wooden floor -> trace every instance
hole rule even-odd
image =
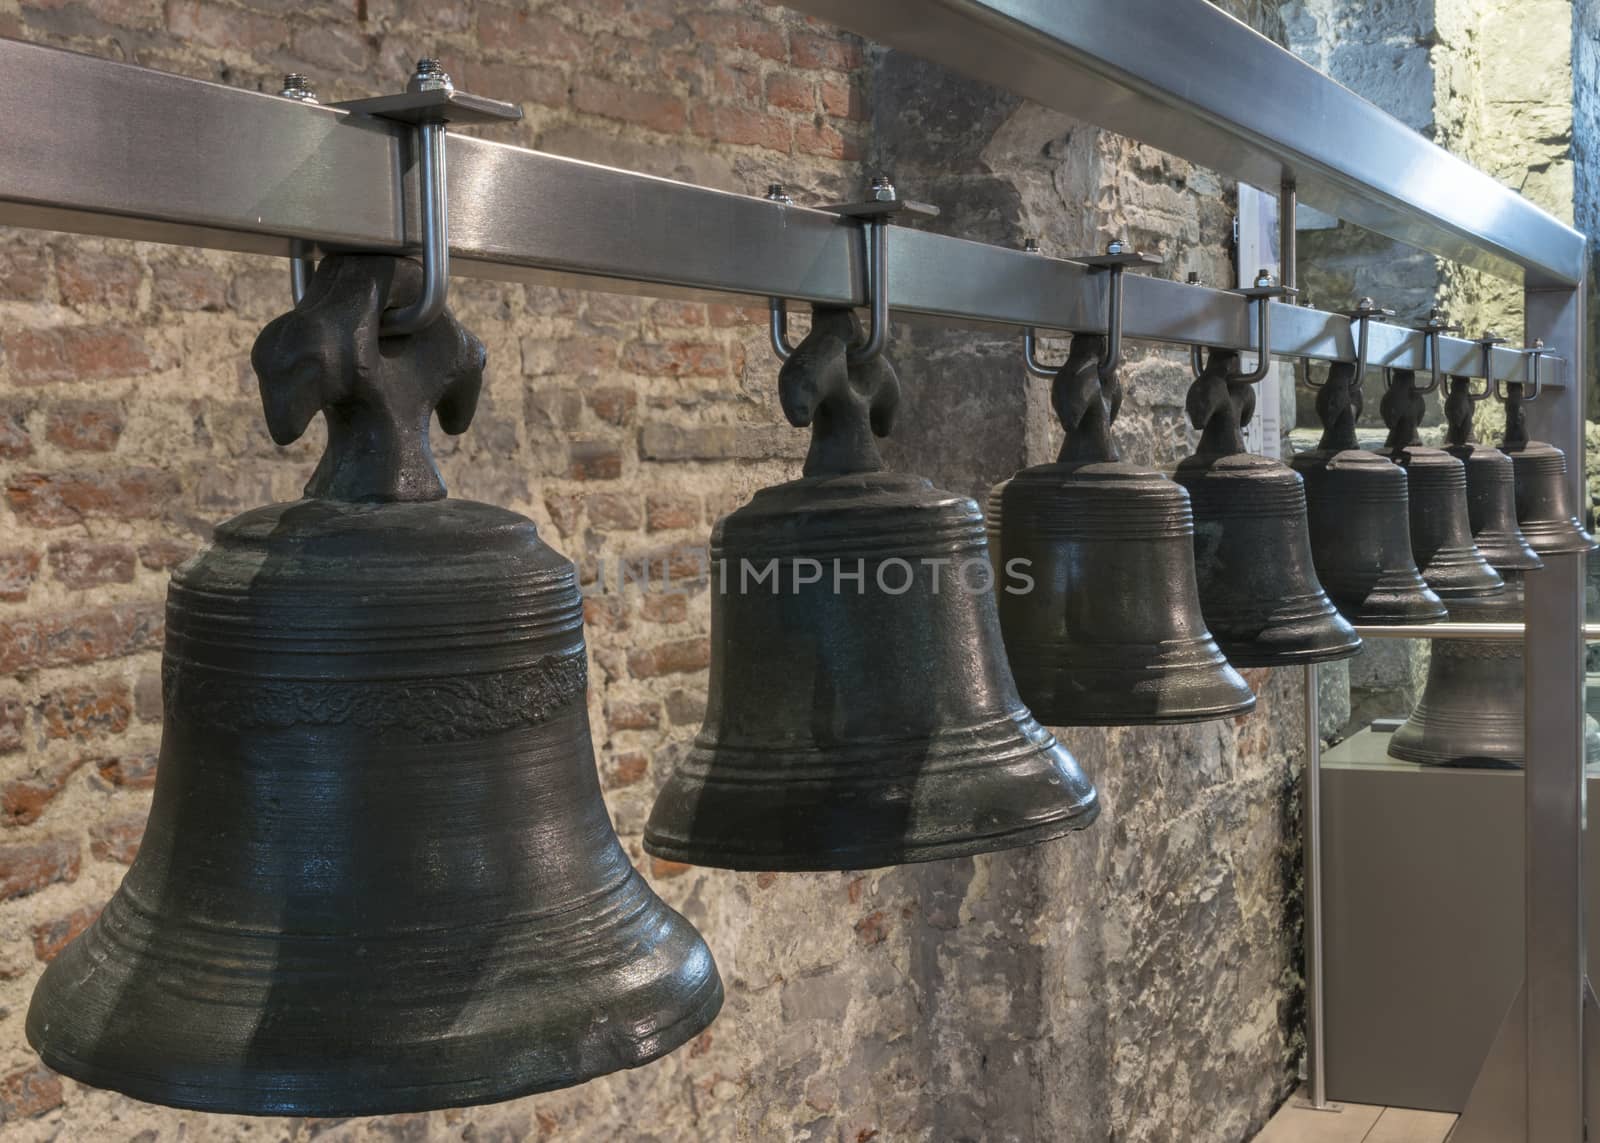
[[[1457,1117],[1451,1114],[1357,1104],[1339,1104],[1339,1111],[1315,1110],[1307,1105],[1302,1093],[1287,1102],[1257,1137],[1253,1143],[1444,1143]]]

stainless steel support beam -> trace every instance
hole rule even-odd
[[[407,129],[344,112],[28,44],[0,41],[0,225],[37,227],[288,257],[297,239],[319,254],[338,250],[413,251],[420,247],[416,175]],[[780,297],[832,306],[867,303],[866,253],[859,226],[834,214],[695,186],[453,134],[448,141],[451,267],[458,274],[674,296]],[[1104,284],[1081,264],[893,226],[889,234],[891,305],[897,316],[979,325],[1103,331],[1106,325]],[[1133,275],[1126,283],[1124,331],[1129,338],[1255,350],[1247,301],[1228,292]],[[1274,302],[1272,351],[1327,361],[1354,355],[1349,321],[1339,316]],[[1371,363],[1421,369],[1425,354],[1422,334],[1376,323],[1371,326]],[[1475,343],[1443,337],[1440,362],[1451,372],[1482,375]],[[1525,357],[1504,347],[1495,354],[1496,375],[1514,380],[1527,375]],[[1564,383],[1565,363],[1546,358],[1540,381],[1554,389]]]
[[[784,0],[792,7],[1270,191],[1289,178],[1305,203],[1413,246],[1506,276],[1525,274],[1530,285],[1573,284],[1584,272],[1584,238],[1497,181],[1450,154],[1205,0]]]

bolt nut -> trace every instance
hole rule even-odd
[[[786,190],[784,184],[774,182],[769,185],[765,196],[767,200],[779,203],[793,205],[793,200]]]
[[[1202,282],[1198,271],[1191,271],[1187,273],[1186,282],[1191,285],[1198,285]]]
[[[1128,247],[1126,243],[1119,239],[1115,239],[1107,244],[1106,251],[1106,255],[1120,255],[1128,251]]]
[[[1274,277],[1268,268],[1263,268],[1258,271],[1254,281],[1254,286],[1258,288],[1264,288],[1274,285]]]
[[[415,72],[407,85],[407,93],[415,93],[437,91],[449,92],[454,90],[452,79],[444,70],[439,60],[432,58],[418,59]]]
[[[1029,253],[1038,253],[1042,250],[1039,238],[1030,237],[1024,239],[1023,250]]]
[[[871,187],[871,200],[879,202],[892,202],[897,201],[897,191],[890,177],[884,173],[873,177]]]
[[[307,76],[299,73],[289,73],[284,76],[279,94],[283,97],[314,104],[318,102],[317,96]]]

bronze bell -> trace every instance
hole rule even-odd
[[[1034,584],[1031,591],[1000,593],[1000,617],[1008,655],[1024,702],[1049,725],[1123,725],[1192,722],[1246,713],[1255,707],[1255,694],[1222,655],[1202,616],[1195,569],[1194,526],[1188,492],[1160,472],[1119,460],[1109,431],[1122,399],[1114,368],[1101,376],[1106,337],[1079,333],[1053,383],[1052,402],[1068,433],[1056,463],[1021,470],[1003,488],[1001,509],[1001,552],[1007,569],[1019,560]]]
[[[849,354],[861,331],[850,310],[817,308],[810,333],[780,371],[781,404],[790,423],[813,430],[802,479],[766,489],[716,525],[712,538],[712,645],[709,692],[703,729],[663,787],[646,824],[645,850],[671,860],[746,870],[860,869],[975,854],[1045,841],[1091,824],[1099,811],[1096,791],[1064,747],[1032,717],[1017,695],[1001,641],[982,517],[972,500],[935,489],[923,478],[886,472],[872,436],[889,433],[900,393],[895,372],[882,358],[852,364]]]
[[[1318,390],[1317,410],[1325,430],[1317,448],[1293,456],[1290,466],[1304,478],[1314,566],[1322,585],[1342,614],[1356,624],[1404,624],[1438,622],[1448,616],[1444,605],[1418,572],[1412,550],[1406,469],[1359,447],[1355,428],[1363,403],[1360,373],[1352,362],[1335,362]]]
[[[1472,392],[1469,377],[1452,376],[1445,402],[1448,437],[1447,451],[1465,465],[1469,524],[1474,540],[1487,561],[1500,572],[1535,570],[1544,566],[1517,523],[1513,461],[1499,450],[1474,441],[1474,405],[1490,395],[1491,385],[1480,394]]]
[[[1563,451],[1548,443],[1528,439],[1523,403],[1526,399],[1522,383],[1505,385],[1504,403],[1506,420],[1505,437],[1500,447],[1513,461],[1517,520],[1530,546],[1541,555],[1573,554],[1596,551],[1595,538],[1586,531],[1573,509],[1567,479],[1567,458]]]
[[[1456,601],[1501,593],[1505,583],[1474,543],[1469,519],[1465,463],[1447,452],[1421,445],[1419,430],[1424,411],[1423,391],[1417,388],[1412,370],[1392,369],[1380,410],[1390,431],[1384,447],[1376,451],[1406,469],[1408,480],[1408,510],[1413,554],[1426,584],[1449,606]]]
[[[617,843],[596,777],[586,713],[586,660],[574,566],[539,540],[531,520],[488,504],[447,499],[427,443],[431,415],[450,433],[464,432],[476,408],[484,348],[446,312],[416,335],[379,338],[380,315],[421,295],[422,272],[411,260],[357,256],[324,259],[296,310],[267,325],[253,352],[271,435],[281,445],[297,440],[320,408],[328,424],[328,446],[301,500],[253,510],[217,527],[213,546],[177,570],[169,590],[163,684],[166,715],[153,808],[136,862],[97,921],[47,966],[28,1011],[27,1036],[48,1066],[81,1081],[166,1105],[245,1114],[351,1116],[478,1104],[561,1087],[658,1058],[703,1030],[723,1002],[718,972],[698,932],[652,893]]]
[[[1524,765],[1525,681],[1522,642],[1448,639],[1433,641],[1424,691],[1406,723],[1391,736],[1387,752],[1396,759],[1428,765],[1507,769]],[[1498,623],[1523,622],[1523,591],[1519,573],[1511,573],[1501,595],[1452,603],[1452,618],[1463,621]],[[1600,758],[1600,733],[1588,719],[1585,740],[1585,759],[1588,764]]]
[[[1242,429],[1254,416],[1254,385],[1240,378],[1238,353],[1215,349],[1188,393],[1187,406],[1193,426],[1203,431],[1196,454],[1179,463],[1174,478],[1189,492],[1195,517],[1195,558],[1200,602],[1205,621],[1230,662],[1237,666],[1278,666],[1319,662],[1349,657],[1358,651],[1362,642],[1325,594],[1313,566],[1303,478],[1281,462],[1246,452]]]

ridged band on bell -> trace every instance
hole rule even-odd
[[[849,367],[845,351],[860,331],[849,311],[818,309],[811,332],[784,367],[780,382],[790,422],[815,427],[805,478],[764,490],[717,525],[712,540],[712,626],[710,683],[704,727],[661,791],[646,826],[644,848],[657,857],[753,871],[854,869],[967,855],[1040,842],[1088,825],[1099,812],[1096,792],[1067,751],[1031,716],[1018,697],[1002,649],[982,518],[972,500],[936,490],[922,478],[883,472],[870,432],[889,432],[897,383],[885,362]]]
[[[1159,472],[1117,460],[1109,431],[1118,399],[1114,380],[1104,389],[1097,369],[1106,344],[1103,336],[1079,334],[1054,384],[1053,403],[1068,431],[1058,462],[1022,470],[1004,486],[1001,509],[1001,553],[1006,566],[1020,560],[1033,581],[1032,591],[1002,591],[998,599],[1006,649],[1022,700],[1049,725],[1120,725],[1189,722],[1248,713],[1256,697],[1224,657],[1202,618],[1195,571],[1194,526],[1187,491]]]
[[[482,371],[482,348],[447,315],[419,334],[375,347],[379,311],[419,293],[420,272],[403,259],[327,258],[296,311],[266,328],[255,355],[274,433],[294,439],[318,406],[327,409],[331,444],[304,501],[254,510],[216,528],[214,545],[176,572],[168,595],[162,744],[152,813],[136,861],[102,916],[48,965],[28,1011],[27,1035],[48,1065],[79,1080],[154,1102],[218,1112],[339,1116],[422,1110],[498,1100],[569,1085],[657,1058],[702,1031],[721,1007],[722,985],[703,939],[635,873],[611,828],[592,760],[580,598],[573,566],[539,540],[532,521],[489,505],[445,500],[424,431],[435,404],[448,431],[465,430]]]
[[[1514,641],[1466,640],[1437,640],[1432,643],[1425,689],[1407,721],[1391,737],[1387,752],[1394,758],[1426,765],[1507,769],[1525,765],[1525,675],[1522,643]],[[1462,622],[1517,623],[1523,621],[1523,595],[1520,582],[1511,582],[1501,596],[1460,602],[1451,615]],[[1585,762],[1600,760],[1600,735],[1586,733]]]
[[[1444,404],[1447,427],[1447,452],[1464,464],[1467,489],[1468,524],[1474,541],[1489,564],[1499,572],[1535,570],[1544,566],[1517,524],[1513,464],[1502,451],[1477,442],[1474,433],[1475,406],[1491,394],[1492,386],[1474,394],[1470,377],[1451,376]]]
[[[1358,446],[1355,426],[1363,405],[1361,382],[1353,363],[1335,361],[1317,395],[1317,409],[1325,431],[1316,449],[1294,455],[1290,467],[1304,479],[1314,567],[1325,591],[1344,617],[1356,624],[1400,624],[1438,622],[1448,617],[1444,605],[1419,574],[1411,544],[1406,470]]]
[[[1354,655],[1362,645],[1352,626],[1337,612],[1317,579],[1312,559],[1303,480],[1282,462],[1246,453],[1242,431],[1254,412],[1254,385],[1232,381],[1240,373],[1238,353],[1214,349],[1186,400],[1193,426],[1204,431],[1196,454],[1179,463],[1173,478],[1189,492],[1194,518],[1197,585],[1204,621],[1229,661],[1236,666],[1277,666],[1329,661]]]

